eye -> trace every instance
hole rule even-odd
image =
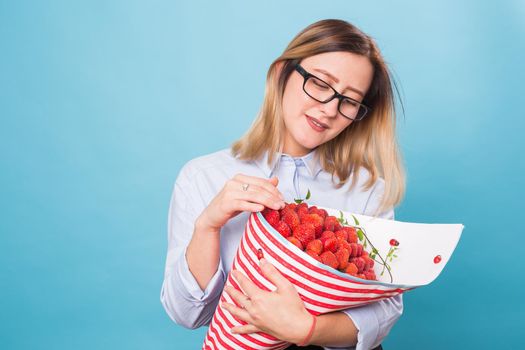
[[[330,89],[330,87],[326,84],[318,79],[312,78],[312,80],[313,84],[317,86],[318,88],[325,89]]]
[[[356,108],[359,106],[359,103],[356,102],[352,100],[348,99],[344,99],[342,103],[344,106]]]

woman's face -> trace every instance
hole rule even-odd
[[[285,127],[284,153],[297,157],[303,156],[318,146],[334,138],[353,122],[341,115],[337,108],[339,100],[335,99],[325,104],[318,102],[307,95],[302,88],[304,79],[300,73],[294,70],[291,74],[286,85],[283,98],[283,115]],[[308,72],[328,83],[341,94],[361,102],[372,81],[373,73],[373,67],[367,57],[347,52],[330,52],[309,57],[302,60],[300,64]],[[311,122],[313,120],[325,126],[320,128]]]

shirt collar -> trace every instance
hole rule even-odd
[[[310,175],[315,178],[322,169],[320,162],[318,153],[316,148],[307,154],[301,157],[292,157],[284,153],[276,152],[275,156],[273,160],[272,164],[268,164],[269,151],[265,151],[263,155],[258,159],[255,162],[268,178],[272,176],[276,169],[276,168],[283,158],[287,157],[293,159],[301,159],[305,165]]]

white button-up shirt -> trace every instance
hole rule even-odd
[[[160,296],[161,302],[170,318],[179,325],[193,329],[209,324],[217,305],[247,221],[250,213],[243,212],[228,221],[221,229],[220,246],[220,262],[217,270],[204,291],[199,286],[189,269],[185,256],[186,250],[192,236],[196,219],[224,186],[227,180],[239,173],[264,178],[278,177],[279,181],[277,188],[283,195],[286,202],[291,202],[298,197],[304,199],[308,190],[312,193],[307,204],[334,208],[365,215],[374,215],[379,205],[384,189],[384,180],[380,179],[368,190],[364,191],[362,187],[369,177],[367,169],[361,168],[357,185],[349,192],[350,180],[338,190],[332,182],[332,175],[323,170],[315,150],[304,156],[295,158],[285,154],[278,154],[271,165],[267,164],[268,156],[267,152],[257,161],[242,161],[232,156],[229,148],[193,159],[186,163],[181,170],[175,182],[171,199],[168,218],[168,247],[164,279]],[[358,345],[338,349],[370,349],[380,344],[402,313],[403,309],[402,295],[393,297],[356,308],[340,310],[351,318],[358,330]],[[378,215],[383,218],[393,219],[395,212],[391,209]]]

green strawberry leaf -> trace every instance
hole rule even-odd
[[[294,199],[295,203],[300,204],[304,201],[301,199]]]
[[[356,233],[357,233],[359,239],[361,242],[364,238],[364,234],[362,230],[360,229],[358,229]]]
[[[353,215],[352,216],[354,220],[356,225],[360,225],[360,224],[357,218]]]
[[[308,189],[307,195],[306,196],[306,200],[308,200],[310,198],[311,194],[310,190]]]
[[[337,219],[340,224],[344,224],[345,223],[345,219],[344,219],[342,211],[339,211],[340,215],[338,219],[337,217]]]

